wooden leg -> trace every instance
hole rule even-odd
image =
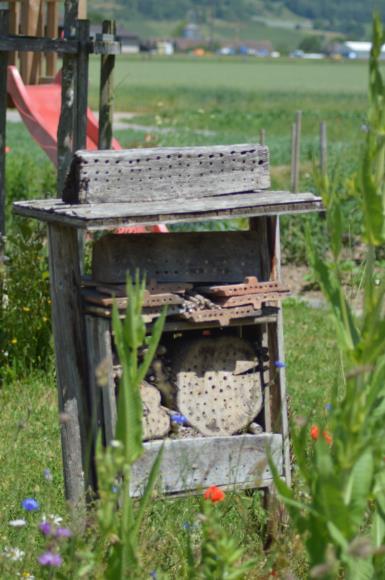
[[[117,414],[116,406],[115,385],[113,374],[113,366],[111,340],[111,325],[109,320],[90,316],[86,316],[86,322],[88,361],[90,372],[90,394],[92,413],[92,425],[93,437],[95,441],[99,431],[102,430],[103,434],[103,441],[107,444],[111,442],[115,435],[115,431]]]
[[[79,255],[76,229],[63,225],[50,224],[48,229],[49,249],[49,260],[51,280],[52,315],[56,362],[58,389],[64,475],[66,498],[76,505],[84,500],[85,490],[93,484],[93,477],[89,465],[89,415],[89,403],[87,395],[87,371],[84,323],[81,308]]]

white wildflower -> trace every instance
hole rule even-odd
[[[16,547],[15,548],[11,547],[5,547],[4,550],[3,555],[7,558],[13,561],[18,561],[22,560],[25,554],[25,552]]]
[[[27,523],[25,519],[16,519],[8,522],[10,526],[17,528],[25,526]]]

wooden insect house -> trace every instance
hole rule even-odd
[[[140,494],[161,443],[165,440],[159,485],[164,494],[192,493],[212,484],[227,488],[268,487],[272,480],[268,464],[268,448],[280,474],[290,481],[290,461],[284,361],[281,298],[288,293],[280,278],[279,215],[321,210],[321,199],[311,194],[270,191],[269,148],[254,143],[229,146],[92,151],[78,151],[74,156],[61,199],[17,202],[14,211],[48,223],[53,317],[60,409],[67,419],[62,424],[62,440],[67,497],[78,499],[87,484],[94,485],[87,455],[92,434],[91,416],[97,416],[106,444],[114,437],[117,381],[119,370],[111,328],[111,311],[114,298],[122,312],[127,304],[125,277],[139,270],[148,280],[143,314],[149,330],[165,304],[169,309],[158,353],[141,388],[146,451],[133,468],[132,495]],[[93,238],[91,271],[83,275],[79,230],[89,232]],[[241,231],[213,230],[213,222],[241,218],[245,228]],[[102,360],[108,374],[108,386],[98,388],[96,370]],[[124,228],[146,226],[148,233],[121,233]],[[166,224],[170,230],[159,234],[150,230],[156,224]]]

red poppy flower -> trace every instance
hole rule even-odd
[[[320,431],[319,433],[319,428],[317,425],[313,425],[310,430],[310,435],[313,440],[317,440],[319,437]]]
[[[332,437],[327,431],[323,431],[323,436],[325,440],[328,445],[332,445],[333,441]]]
[[[219,502],[224,500],[225,496],[225,494],[221,489],[214,485],[211,485],[204,493],[204,499],[209,500],[213,503]]]

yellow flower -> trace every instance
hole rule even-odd
[[[42,317],[43,322],[47,322],[48,320],[49,319],[45,316]]]
[[[28,307],[24,307],[21,309],[25,312],[30,312],[30,308]]]
[[[17,345],[17,338],[14,338],[11,340],[11,344],[15,345],[16,343]]]

